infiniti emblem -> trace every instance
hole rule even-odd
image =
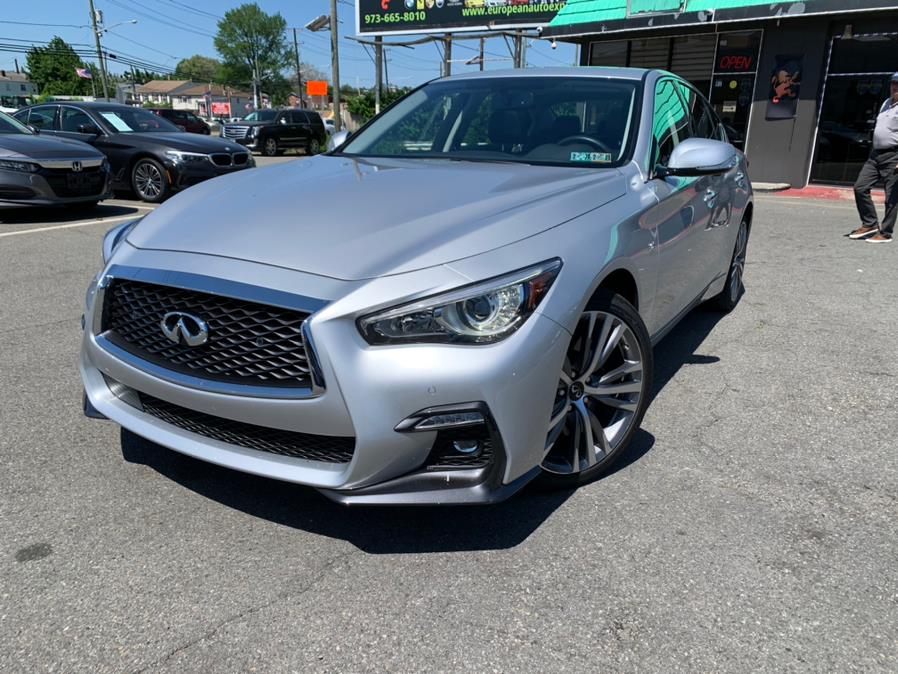
[[[162,317],[161,326],[163,334],[171,341],[177,344],[185,344],[192,347],[203,345],[208,341],[209,333],[207,323],[196,316],[183,312],[168,312]]]
[[[82,162],[80,161],[73,161],[72,164],[72,171],[75,172],[81,172],[82,170]]]

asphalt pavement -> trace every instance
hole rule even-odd
[[[113,423],[84,419],[76,364],[84,290],[100,263],[100,243],[106,229],[146,208],[129,200],[103,204],[76,223],[58,213],[0,215],[0,671],[181,672],[651,671],[898,671],[898,424],[896,420],[898,307],[895,298],[898,245],[874,246],[842,237],[857,223],[852,206],[759,195],[746,268],[747,293],[736,310],[725,318],[699,307],[656,348],[656,396],[636,441],[617,472],[572,493],[544,493],[530,487],[499,507],[425,509],[346,509],[305,488],[252,477],[201,463],[122,432]]]

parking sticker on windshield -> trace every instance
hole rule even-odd
[[[589,152],[571,152],[570,157],[571,162],[605,163],[609,163],[613,162],[611,153]]]

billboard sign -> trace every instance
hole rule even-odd
[[[380,35],[411,33],[436,33],[534,27],[548,24],[565,5],[568,0],[356,0],[357,34]]]
[[[317,96],[328,96],[328,81],[319,81],[313,80],[306,83],[306,93],[308,97]]]
[[[211,102],[211,111],[213,116],[231,116],[231,106],[230,102]]]

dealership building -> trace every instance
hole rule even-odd
[[[662,68],[680,75],[704,91],[725,124],[734,143],[744,149],[750,161],[753,180],[802,186],[811,183],[851,185],[869,152],[873,125],[880,106],[889,95],[889,76],[898,70],[898,3],[850,0],[806,0],[802,2],[774,4],[757,0],[569,0],[544,29],[541,36],[580,44],[580,65]]]

